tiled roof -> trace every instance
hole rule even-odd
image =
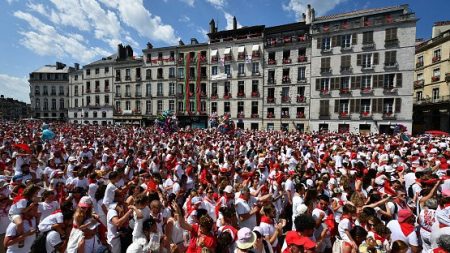
[[[331,15],[316,17],[315,20],[318,21],[323,21],[332,19],[350,17],[355,16],[362,15],[373,12],[381,12],[394,10],[398,10],[404,8],[401,6],[391,6],[389,7],[375,8],[358,10],[344,13],[339,13]]]
[[[32,72],[35,73],[68,73],[69,71],[69,66],[65,66],[64,68],[60,69],[56,69],[56,65],[46,65]]]

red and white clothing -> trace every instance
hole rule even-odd
[[[274,219],[266,216],[262,216],[260,226],[262,234],[265,237],[269,236],[269,239],[275,232],[275,228],[276,230],[274,223],[275,223]],[[272,245],[273,248],[277,247],[278,243],[278,238],[276,238]]]
[[[418,246],[419,244],[417,235],[414,230],[414,225],[405,223],[400,223],[396,220],[391,220],[387,225],[391,232],[391,241],[393,242],[397,240],[400,240],[404,242],[410,246]],[[410,253],[412,249],[408,249],[408,253]]]

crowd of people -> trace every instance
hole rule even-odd
[[[43,140],[41,134],[42,121],[0,122],[0,252],[82,252],[225,253],[378,252],[450,252],[450,137],[424,135],[407,138],[380,134],[363,135],[346,133],[316,132],[260,131],[240,130],[226,134],[215,129],[179,129],[175,132],[164,132],[153,127],[76,125],[65,123],[52,123],[45,128],[54,132],[52,139]]]

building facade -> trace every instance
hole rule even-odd
[[[7,98],[3,96],[5,95],[0,95],[0,119],[3,120],[16,120],[25,119],[31,116],[30,114],[31,110],[31,109],[30,105],[12,98]]]
[[[420,44],[416,47],[415,64],[416,68],[414,80],[414,133],[421,133],[427,130],[440,130],[450,132],[450,90],[449,86],[450,80],[450,21],[445,22],[438,22],[434,24],[432,38]]]
[[[56,65],[46,65],[32,72],[29,76],[30,92],[30,96],[32,113],[32,117],[45,120],[67,120],[68,118],[67,110],[69,103],[69,74],[75,69],[57,61]]]
[[[344,132],[373,132],[392,133],[396,124],[403,124],[410,133],[412,128],[413,82],[414,63],[413,58],[416,33],[416,19],[414,14],[409,11],[407,6],[363,10],[330,16],[314,17],[314,11],[310,11],[312,39],[310,124],[312,130],[324,130]]]

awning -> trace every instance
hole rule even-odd
[[[245,51],[245,46],[240,46],[238,49],[238,53],[244,53]]]
[[[211,51],[211,56],[217,56],[218,50],[216,49],[212,50]]]
[[[252,47],[252,51],[259,51],[259,45],[253,45]]]
[[[229,55],[231,52],[231,48],[226,48],[224,52],[224,55]]]

